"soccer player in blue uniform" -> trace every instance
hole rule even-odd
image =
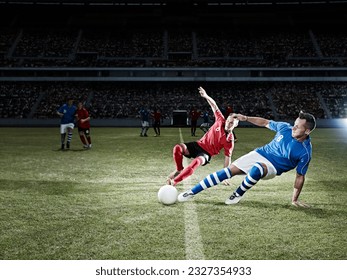
[[[209,114],[208,110],[205,110],[202,115],[203,121],[204,122],[200,125],[200,129],[205,133],[208,131],[211,125],[210,126]]]
[[[278,122],[258,117],[250,117],[240,114],[233,114],[233,117],[241,121],[247,121],[255,125],[267,128],[276,132],[274,139],[269,143],[252,151],[236,160],[229,166],[219,171],[209,175],[191,189],[179,194],[178,199],[181,202],[187,201],[201,191],[216,185],[228,178],[237,175],[247,174],[243,181],[239,186],[225,202],[227,204],[236,204],[241,200],[247,190],[251,189],[260,179],[270,179],[279,176],[283,173],[296,168],[296,175],[292,199],[292,205],[300,207],[309,207],[306,203],[300,202],[298,199],[304,184],[306,174],[312,155],[312,148],[309,134],[316,128],[316,121],[314,116],[308,113],[300,112],[298,117],[295,121],[294,126],[284,122]]]
[[[68,102],[68,103],[63,105],[58,109],[57,113],[61,118],[60,132],[61,136],[61,149],[64,150],[65,145],[66,131],[68,136],[67,137],[66,148],[69,149],[72,138],[73,133],[72,132],[74,128],[74,124],[75,116],[77,108],[73,103],[73,99],[69,97]]]
[[[147,109],[143,107],[139,112],[139,113],[141,120],[141,131],[140,136],[143,137],[143,136],[145,137],[149,136],[147,134],[147,132],[149,128],[149,119],[150,113]]]

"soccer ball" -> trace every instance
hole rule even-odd
[[[178,191],[177,190],[174,186],[169,185],[165,185],[161,187],[158,192],[158,198],[159,202],[164,203],[162,204],[169,205],[174,204],[177,200]]]

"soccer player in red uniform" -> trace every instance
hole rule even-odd
[[[160,136],[160,127],[162,115],[159,109],[154,109],[156,110],[152,113],[153,121],[153,128],[156,134],[155,136]]]
[[[92,147],[91,139],[90,134],[90,118],[88,110],[84,107],[82,102],[79,102],[77,108],[76,114],[77,120],[77,124],[80,138],[83,144],[83,147],[88,149]]]
[[[217,155],[223,148],[225,157],[224,163],[224,167],[227,167],[230,163],[231,158],[234,146],[233,130],[238,124],[238,120],[233,118],[230,115],[226,120],[216,104],[216,103],[206,92],[202,87],[199,87],[199,92],[202,97],[205,98],[211,107],[215,117],[215,122],[204,136],[198,141],[177,144],[173,149],[173,156],[176,166],[176,170],[170,174],[167,180],[167,184],[175,186],[180,182],[193,174],[198,167],[205,165],[210,162],[212,156]],[[187,167],[183,168],[183,156],[189,158],[193,158],[193,160]],[[227,180],[225,183],[228,184]]]
[[[191,136],[196,136],[195,134],[197,126],[197,121],[199,118],[201,114],[199,111],[194,108],[193,107],[189,114],[191,121]]]

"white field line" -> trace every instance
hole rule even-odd
[[[185,242],[186,260],[204,260],[205,258],[203,250],[203,245],[199,227],[197,210],[196,209],[196,205],[193,200],[188,202],[184,203],[184,209],[185,231]],[[185,190],[193,185],[189,177],[183,182],[183,186]],[[180,142],[183,143],[184,141],[182,134],[181,128],[179,128]],[[187,160],[184,156],[183,163],[185,167],[189,164]]]

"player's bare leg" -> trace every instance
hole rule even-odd
[[[79,134],[81,142],[83,143],[83,147],[85,148],[89,145],[87,145],[87,140],[85,135],[83,131],[80,131]]]

